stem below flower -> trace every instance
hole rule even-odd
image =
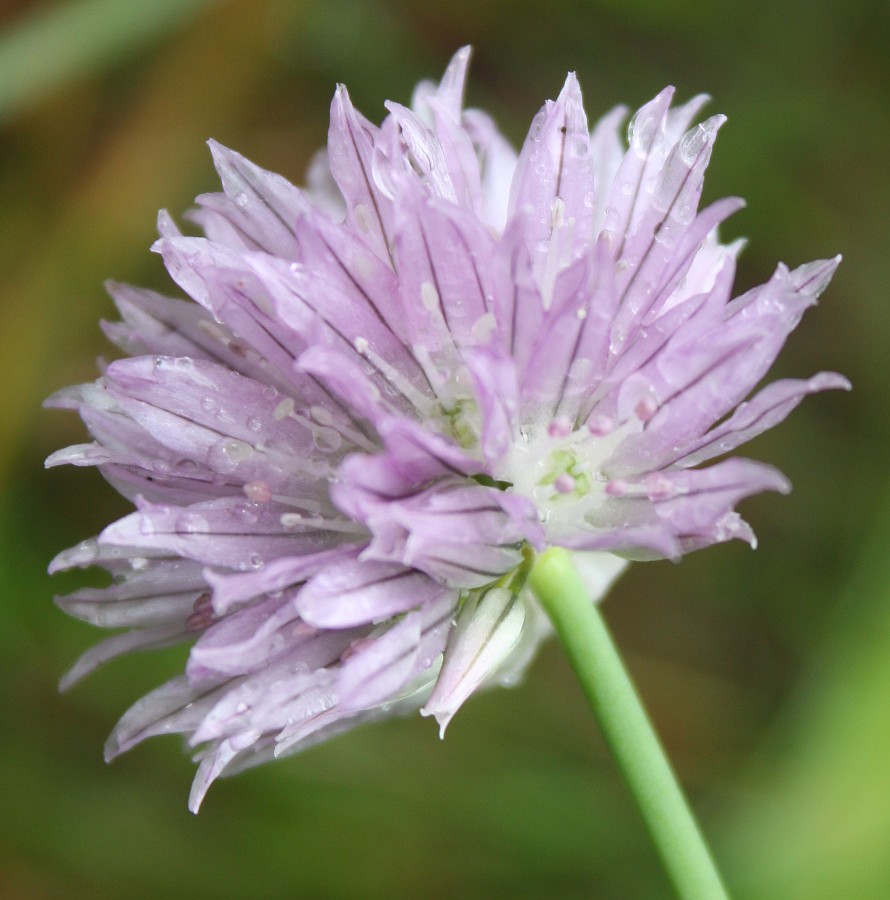
[[[727,895],[703,837],[597,607],[592,602],[567,550],[552,547],[536,559],[529,577],[529,584],[549,615],[603,732],[607,743],[628,785],[678,896],[684,900],[725,900]]]

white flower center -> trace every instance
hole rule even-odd
[[[498,478],[511,483],[513,490],[530,498],[534,503],[544,524],[550,532],[559,532],[597,524],[598,510],[606,498],[606,487],[610,480],[604,470],[616,447],[634,430],[639,429],[641,423],[634,418],[613,430],[609,422],[601,421],[573,430],[568,422],[554,420],[546,429],[537,429],[533,432],[523,432],[519,441],[513,444],[503,471],[498,473]]]

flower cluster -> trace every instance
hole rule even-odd
[[[67,685],[119,653],[190,641],[187,670],[135,704],[116,726],[107,746],[109,758],[160,732],[183,732],[201,760],[191,799],[194,810],[217,775],[298,750],[365,721],[418,707],[444,725],[477,687],[517,679],[549,626],[523,583],[534,553],[551,544],[571,548],[595,601],[631,558],[670,558],[730,538],[755,539],[733,507],[748,494],[789,488],[777,470],[741,458],[717,459],[779,421],[808,393],[847,386],[835,373],[772,383],[749,399],[789,333],[829,281],[838,259],[778,269],[768,283],[730,300],[738,243],[722,245],[715,229],[743,203],[726,198],[698,211],[703,178],[722,115],[689,128],[705,97],[671,110],[668,88],[632,116],[626,148],[618,130],[627,110],[615,109],[589,129],[575,75],[538,115],[518,156],[483,112],[462,108],[467,49],[456,54],[439,85],[419,84],[410,109],[392,102],[380,128],[359,115],[341,86],[334,96],[327,148],[314,162],[305,192],[213,142],[211,148],[224,192],[200,196],[192,217],[205,236],[187,236],[162,212],[156,249],[188,301],[117,283],[108,286],[123,319],[104,328],[129,357],[112,363],[97,382],[60,391],[49,403],[79,411],[94,441],[55,453],[47,464],[95,465],[137,510],[53,561],[52,570],[97,565],[112,574],[111,586],[78,591],[58,601],[67,612],[102,627],[127,629],[88,651],[63,681]]]

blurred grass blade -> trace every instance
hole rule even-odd
[[[144,3],[131,0],[72,0],[19,17],[0,39],[0,122],[40,100],[71,80],[95,72],[130,53],[141,44],[163,35],[215,0],[154,0]]]
[[[828,900],[853,895],[859,900],[882,900],[890,896],[890,865],[887,853],[887,836],[890,832],[890,716],[888,712],[888,687],[890,683],[890,572],[886,553],[890,542],[890,496],[888,492],[869,540],[863,544],[859,560],[838,600],[837,613],[822,652],[786,709],[784,729],[780,727],[752,773],[738,818],[727,828],[727,848],[733,856],[739,884],[748,885],[743,897],[781,897],[785,900]]]

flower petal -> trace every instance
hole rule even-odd
[[[421,711],[421,715],[434,716],[439,724],[441,737],[460,705],[506,661],[518,643],[525,618],[525,609],[520,599],[508,589],[493,588],[481,594],[473,593],[464,602],[448,641],[442,668],[432,694]]]
[[[751,400],[739,405],[731,417],[705,434],[692,452],[677,461],[676,466],[691,467],[732,450],[782,421],[800,402],[806,395],[824,390],[840,389],[849,390],[851,386],[848,380],[837,373],[822,372],[808,380],[786,379],[769,384]]]
[[[531,252],[534,270],[541,286],[545,307],[549,306],[553,283],[558,271],[583,254],[593,243],[594,173],[587,120],[576,75],[570,73],[557,100],[546,104],[534,121],[519,156],[510,197],[511,214],[522,218],[527,244]]]
[[[380,621],[434,601],[448,592],[443,586],[422,573],[397,563],[367,559],[354,559],[332,564],[313,577],[296,596],[295,605],[304,620],[317,627],[330,628],[342,628]]]
[[[130,652],[159,649],[177,644],[185,640],[190,636],[189,631],[183,624],[177,623],[130,631],[110,637],[87,650],[65,674],[60,680],[59,690],[64,692],[88,674],[107,662]]]
[[[240,155],[211,139],[208,143],[225,193],[198,196],[197,203],[224,216],[245,240],[247,248],[264,250],[287,258],[294,258],[296,249],[294,227],[298,219],[312,208],[302,192],[281,176],[262,169]]]
[[[236,497],[226,497],[221,499],[182,507],[145,504],[137,511],[109,526],[100,536],[100,543],[136,548],[141,552],[149,551],[170,553],[208,565],[221,566],[242,571],[259,568],[268,561],[298,553],[313,554],[330,548],[343,541],[344,532],[337,521],[308,518],[293,523],[276,503],[252,503]]]
[[[386,198],[373,178],[373,149],[379,130],[353,108],[346,87],[339,85],[332,103],[330,129],[328,135],[328,157],[331,172],[346,201],[348,223],[359,233],[365,235],[379,257],[384,260],[391,260],[390,245],[392,230],[392,203]]]

